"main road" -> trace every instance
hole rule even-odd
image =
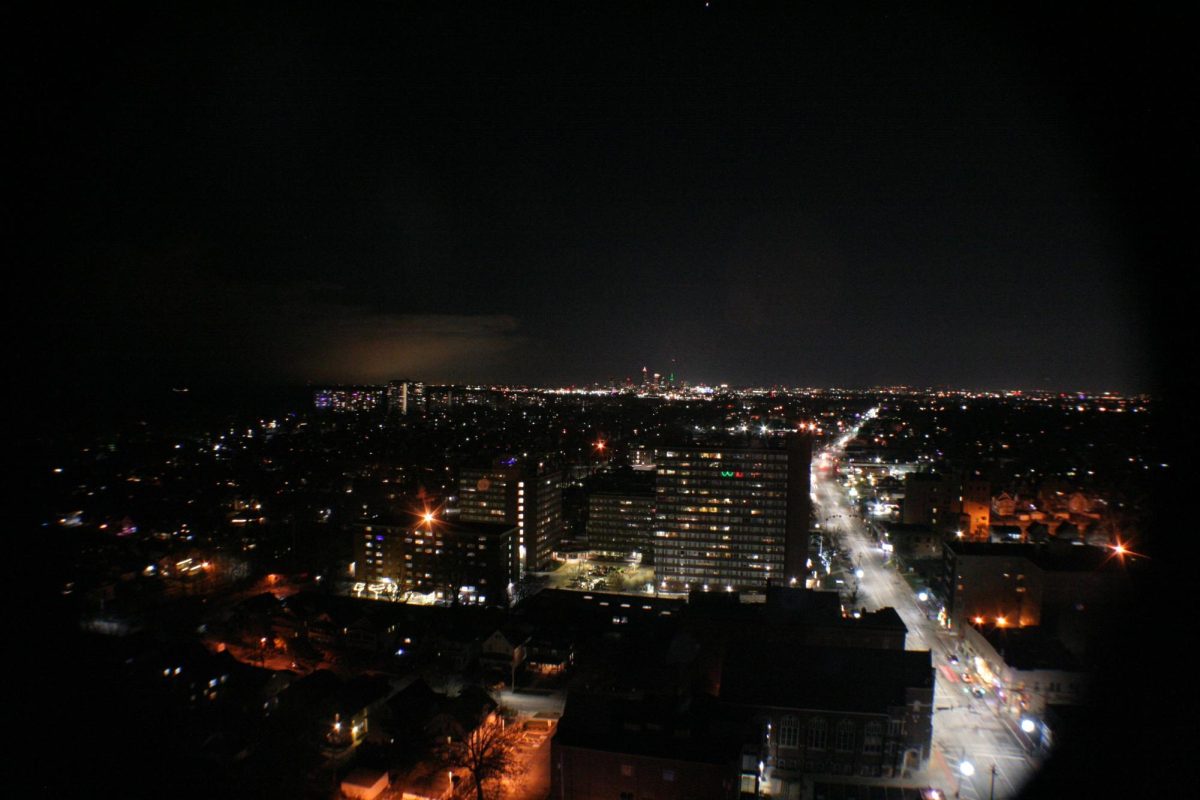
[[[871,611],[886,607],[895,608],[908,629],[906,650],[929,650],[935,670],[934,715],[934,751],[923,776],[930,785],[941,789],[947,795],[976,800],[1014,797],[1037,766],[1006,720],[1001,717],[989,692],[979,699],[970,691],[979,684],[963,659],[958,658],[958,638],[932,619],[928,609],[890,563],[852,507],[833,467],[843,454],[846,443],[857,435],[861,422],[817,455],[813,471],[814,517],[835,545],[847,553],[858,576],[856,606]]]

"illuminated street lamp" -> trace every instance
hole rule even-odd
[[[960,761],[959,770],[960,775],[958,781],[958,786],[956,789],[955,796],[957,799],[960,795],[963,778],[969,778],[974,775],[975,771],[974,765],[969,761],[964,759]]]

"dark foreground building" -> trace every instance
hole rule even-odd
[[[738,777],[740,744],[739,725],[713,698],[701,696],[687,699],[663,698],[637,700],[577,693],[570,696],[552,745],[551,762],[552,784],[550,796],[586,800],[724,800],[739,798]]]
[[[721,674],[720,699],[725,704],[749,713],[757,756],[753,769],[742,773],[743,790],[755,781],[766,786],[770,796],[811,796],[802,786],[821,776],[900,777],[922,767],[931,755],[934,675],[929,651],[772,645],[755,646],[749,642],[728,651]]]

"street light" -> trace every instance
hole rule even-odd
[[[969,761],[964,759],[960,761],[959,768],[960,776],[958,782],[958,787],[956,788],[955,797],[958,798],[961,792],[961,787],[963,778],[969,778],[974,775],[975,771],[974,765]]]

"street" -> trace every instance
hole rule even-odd
[[[964,660],[953,664],[948,658],[957,653],[957,638],[929,617],[913,590],[886,560],[884,551],[871,539],[863,522],[855,514],[832,469],[813,468],[814,517],[833,542],[848,552],[858,576],[856,606],[872,611],[889,606],[896,609],[908,629],[906,650],[930,650],[935,673],[933,753],[924,778],[948,797],[956,796],[972,800],[1014,797],[1036,766],[995,708],[995,700],[989,695],[979,699],[969,691],[979,682],[965,683],[960,676],[969,669]],[[858,433],[856,426],[826,449],[830,463],[841,454],[843,446]],[[994,794],[991,787],[993,766],[995,770]]]

